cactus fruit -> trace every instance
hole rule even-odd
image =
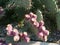
[[[15,40],[13,41],[19,41],[20,37],[17,35],[16,36],[15,35],[13,39]]]
[[[39,26],[43,25],[42,26],[44,25],[44,21],[42,19],[39,23]]]
[[[13,31],[11,30],[13,29],[11,24],[8,24],[6,28],[7,32],[9,29],[9,31]]]

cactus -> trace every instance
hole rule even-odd
[[[46,6],[45,7],[51,14],[55,14],[58,10],[57,3],[56,5],[56,0],[42,0],[40,1],[44,3],[42,4]]]
[[[57,26],[57,30],[60,30],[60,8],[56,15],[56,20]]]
[[[31,7],[31,0],[9,0],[8,4],[8,8],[9,6],[13,6],[22,7],[26,9],[30,9]]]
[[[4,17],[6,18],[9,24],[9,22],[11,21],[15,21],[20,22],[24,19],[24,15],[27,13],[25,12],[31,8],[31,0],[9,0],[9,3],[8,1],[5,8],[4,8],[6,16]],[[7,19],[8,17],[10,19]],[[23,10],[23,11],[22,12],[22,10]],[[12,12],[11,13],[11,11],[12,11]],[[10,21],[9,21],[9,20],[10,20]]]
[[[51,29],[51,31],[53,32],[52,30],[56,30],[56,25],[57,25],[57,29],[60,30],[60,11],[56,2],[57,0],[0,0],[0,7],[1,9],[0,9],[0,25],[2,25],[3,24],[3,26],[2,27],[5,26],[4,29],[5,29],[7,24],[12,24],[13,27],[13,29],[11,29],[11,27],[8,26],[10,31],[7,30],[2,31],[3,29],[0,32],[2,34],[0,36],[3,37],[5,36],[5,39],[6,39],[7,43],[10,43],[11,42],[11,43],[17,43],[17,42],[15,42],[12,40],[12,37],[14,38],[15,41],[16,41],[17,38],[18,37],[18,39],[19,41],[18,42],[20,42],[21,40],[19,40],[19,36],[21,36],[20,39],[21,37],[24,37],[26,41],[26,42],[29,42],[30,38],[33,40],[40,40],[37,38],[37,33],[39,38],[41,38],[43,40],[47,41],[47,37],[49,35],[49,31],[47,30],[46,29]],[[27,32],[29,35],[28,36],[25,35],[26,37],[24,37],[24,35],[23,36],[21,36],[23,34],[23,32]],[[16,30],[13,30],[14,28],[17,29],[19,33],[18,34]],[[45,29],[45,26],[48,27]],[[8,36],[11,35],[12,37]],[[20,31],[22,34],[20,34]],[[6,35],[6,33],[9,35]],[[17,35],[14,35],[14,34],[17,34]],[[24,33],[24,34],[26,34],[26,33]],[[15,25],[15,24],[17,24]],[[5,31],[7,31],[5,32]],[[14,31],[16,31],[14,32]],[[18,35],[20,35],[18,36]],[[29,37],[31,37],[29,38]],[[45,39],[46,38],[46,40]],[[45,23],[44,22],[45,22]],[[12,31],[11,30],[12,30]],[[9,33],[10,32],[10,33]],[[13,37],[14,36],[14,37]],[[16,37],[17,36],[17,37]],[[10,37],[10,38],[9,37]],[[16,39],[15,39],[16,38]],[[23,40],[23,39],[22,40]]]
[[[43,6],[42,7],[42,2],[39,0],[32,0],[33,4],[33,6],[35,9],[39,9],[42,10]],[[38,3],[37,4],[37,2],[38,2]]]
[[[39,21],[43,20],[43,16],[41,11],[39,10],[36,11],[37,19],[38,23]]]

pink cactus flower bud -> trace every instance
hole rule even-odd
[[[15,36],[17,34],[15,32],[11,31],[7,31],[7,35],[10,36]]]
[[[15,35],[17,36],[14,36],[13,40],[15,41],[19,41],[20,38],[19,35]]]
[[[38,22],[34,22],[33,24],[35,27],[39,27],[39,23]]]
[[[41,26],[37,29],[40,31],[42,31],[46,30],[45,26]]]
[[[19,36],[22,37],[23,37],[23,33],[19,33]]]
[[[36,19],[37,19],[37,15],[34,14],[33,18],[34,17]]]
[[[30,15],[26,14],[25,17],[28,21],[30,19]]]
[[[17,29],[13,29],[13,32],[17,33],[15,34],[18,35],[19,33]]]
[[[43,38],[43,32],[38,32],[38,38]]]
[[[44,25],[44,21],[42,19],[39,23],[39,26],[43,26]]]
[[[36,28],[36,24],[37,25],[35,21],[33,24]]]
[[[29,37],[25,37],[24,39],[27,43],[30,42],[30,38]]]
[[[6,28],[6,30],[12,31],[12,27],[13,28],[11,24],[8,24]]]
[[[39,27],[39,23],[37,21],[36,23],[36,27]]]
[[[33,18],[37,19],[37,15],[36,15],[31,12],[30,13],[31,18]]]
[[[31,11],[30,14],[31,17],[34,15]]]
[[[47,36],[44,36],[43,39],[43,41],[47,41]]]
[[[23,32],[23,36],[26,37],[24,36],[28,36],[27,32]]]
[[[31,22],[32,24],[37,21],[36,20],[35,18],[31,18]]]
[[[16,32],[11,31],[10,36],[15,36],[16,34]]]
[[[45,30],[43,31],[44,35],[49,35],[49,31],[47,30]]]

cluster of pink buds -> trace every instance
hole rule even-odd
[[[30,40],[29,36],[28,36],[27,32],[22,32],[24,33],[20,33],[19,36],[25,40],[27,42],[31,41]]]
[[[19,33],[17,29],[13,28],[11,24],[8,24],[6,28],[7,32],[7,35],[12,36],[18,35]]]
[[[19,41],[22,37],[26,42],[28,42],[30,41],[30,37],[29,39],[27,32],[19,33],[19,31],[17,29],[13,28],[11,24],[8,24],[6,28],[7,32],[8,37],[9,36],[13,36],[13,40],[15,41]]]
[[[47,36],[49,35],[49,31],[47,30],[46,29],[44,25],[44,21],[42,19],[39,23],[36,19],[37,19],[37,15],[36,15],[31,12],[30,14],[26,14],[25,17],[25,19],[32,23],[34,27],[36,27],[38,30],[38,34],[37,32],[38,37],[42,39],[43,41],[47,41]]]
[[[38,32],[39,30],[38,35],[38,37],[45,41],[47,41],[47,36],[49,35],[49,31],[45,29],[47,28],[44,26],[44,22],[41,20],[39,23]]]
[[[36,19],[37,19],[37,15],[36,15],[31,12],[32,13],[28,14],[25,15],[25,19],[31,22],[35,27],[39,27],[39,24]]]

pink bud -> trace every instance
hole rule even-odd
[[[32,24],[37,21],[36,20],[35,18],[31,18],[31,22]]]
[[[36,27],[39,27],[39,23],[37,21],[36,23]]]
[[[13,29],[13,32],[17,33],[15,34],[18,35],[19,33],[17,29]]]
[[[26,14],[25,17],[28,21],[30,19],[30,15]]]
[[[39,26],[43,26],[44,25],[44,21],[42,19],[39,23]]]
[[[15,36],[17,34],[15,32],[11,31],[10,36]]]
[[[43,37],[43,32],[39,32],[38,35],[39,38]]]
[[[31,18],[33,18],[37,19],[37,15],[36,15],[31,12],[30,13]]]
[[[37,19],[37,15],[32,16],[36,19]]]
[[[29,37],[25,37],[24,39],[26,42],[30,42],[30,38]]]
[[[19,41],[20,37],[17,35],[16,36],[15,35],[13,39],[15,40],[13,41]]]
[[[21,33],[18,34],[20,35],[18,36],[23,37],[23,34]]]
[[[34,15],[31,11],[30,14],[31,17]]]
[[[23,32],[23,36],[26,37],[24,36],[28,36],[27,32]]]
[[[44,35],[49,35],[49,31],[47,30],[45,30],[43,31]]]
[[[13,28],[11,24],[8,24],[6,30],[12,31],[12,27]]]
[[[33,24],[35,27],[39,27],[39,23],[38,22],[34,22]]]
[[[35,21],[33,24],[36,28],[36,24],[37,25]]]
[[[41,26],[37,29],[40,31],[42,31],[46,30],[45,26]]]

